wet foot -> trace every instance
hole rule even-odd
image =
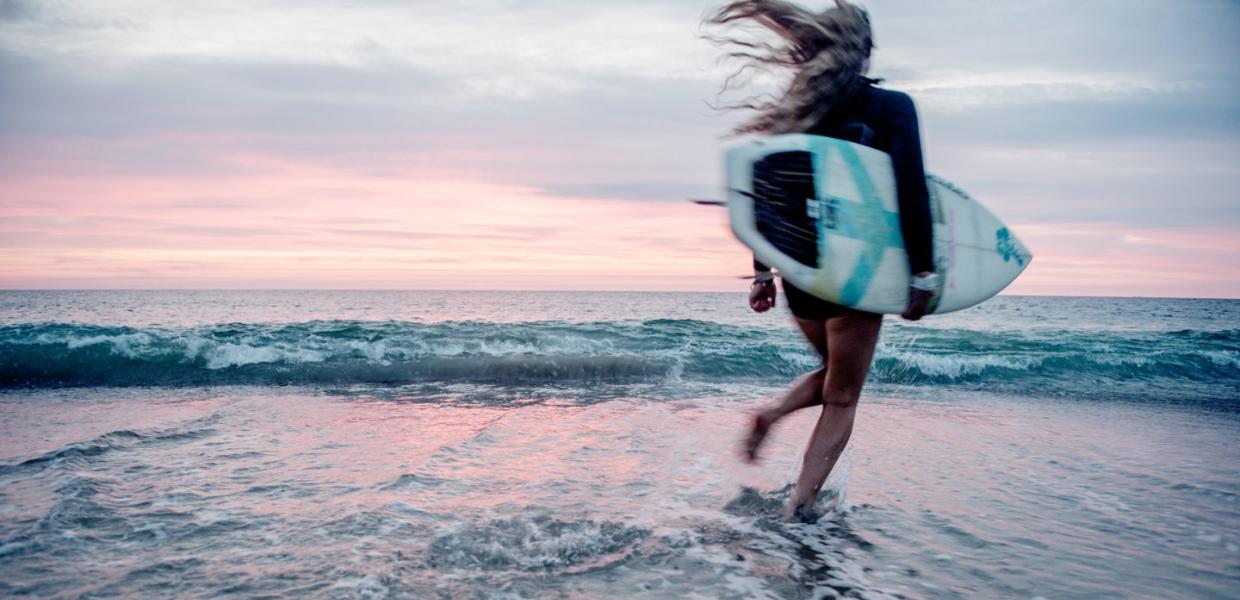
[[[785,522],[790,523],[814,524],[822,517],[812,506],[804,503],[794,503],[790,502],[785,508],[783,517]]]
[[[758,459],[758,450],[768,434],[772,425],[773,425],[777,418],[769,410],[761,410],[753,414],[751,418],[749,435],[746,440],[744,450],[744,457],[747,463],[756,463]]]

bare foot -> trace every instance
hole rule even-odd
[[[785,522],[794,523],[815,523],[820,516],[816,509],[817,493],[807,494],[802,493],[794,486],[783,512],[783,518]]]
[[[744,452],[744,457],[747,463],[756,463],[758,459],[757,452],[770,430],[776,419],[769,409],[765,409],[756,412],[752,415],[750,431],[745,443]]]
[[[812,524],[817,522],[822,517],[815,510],[812,504],[791,501],[785,507],[783,515],[784,522],[791,523],[797,523]]]

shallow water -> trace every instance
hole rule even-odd
[[[211,292],[192,301],[173,293],[0,293],[0,382],[0,594],[56,596],[582,597],[1231,598],[1240,587],[1240,425],[1235,302],[1009,298],[917,327],[890,322],[850,448],[820,503],[835,509],[815,525],[783,524],[777,518],[814,416],[807,410],[780,425],[765,448],[762,467],[744,466],[735,456],[745,416],[813,361],[780,317],[762,317],[724,307],[738,295],[587,295],[508,294],[467,301],[451,294],[367,294]],[[487,375],[470,378],[462,365],[484,366]],[[1161,327],[1131,314],[1160,314]]]

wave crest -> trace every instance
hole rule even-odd
[[[438,323],[321,321],[293,324],[229,324],[192,328],[136,328],[56,323],[0,326],[0,387],[340,384],[397,384],[438,381],[500,383],[612,382],[791,378],[817,365],[818,357],[792,332],[785,329],[752,328],[693,320],[658,320],[641,322]],[[1090,385],[1137,381],[1188,381],[1237,387],[1240,383],[1240,332],[1050,332],[996,333],[974,330],[895,327],[886,330],[870,378],[883,384],[1020,384],[1034,389],[1040,382],[1069,380]]]

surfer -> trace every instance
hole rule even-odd
[[[782,93],[769,101],[752,100],[738,106],[756,110],[756,115],[733,131],[737,134],[807,133],[843,139],[876,148],[891,156],[897,187],[900,223],[910,266],[910,295],[903,318],[916,321],[926,314],[937,283],[932,254],[932,226],[916,111],[909,96],[877,87],[878,81],[867,76],[873,42],[868,14],[863,8],[836,0],[837,6],[816,13],[783,0],[742,0],[729,3],[708,19],[710,25],[755,23],[778,36],[780,44],[766,44],[728,39],[719,40],[740,46],[731,56],[748,60],[745,69],[787,70],[792,79]],[[810,520],[819,491],[850,439],[860,393],[872,362],[883,316],[830,303],[784,282],[782,288],[799,329],[821,357],[823,366],[798,380],[782,399],[754,414],[744,448],[745,460],[755,463],[760,447],[774,423],[796,410],[822,405],[822,411],[805,451],[802,468],[784,513],[789,520]],[[755,260],[749,303],[754,311],[765,312],[777,304],[773,271]]]

